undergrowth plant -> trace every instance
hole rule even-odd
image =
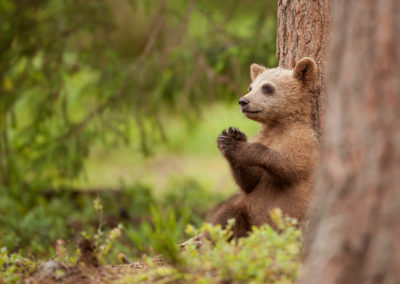
[[[109,254],[115,243],[117,238],[121,236],[123,228],[123,224],[118,224],[118,226],[112,229],[107,232],[103,230],[103,215],[104,215],[102,202],[98,195],[93,202],[93,206],[97,213],[99,218],[98,223],[98,227],[96,233],[93,237],[84,231],[82,234],[84,238],[89,239],[94,239],[94,255],[101,264],[105,264],[107,255]]]
[[[238,239],[232,239],[232,228],[235,220],[229,220],[227,228],[223,228],[205,223],[198,229],[190,224],[186,228],[186,233],[189,237],[202,235],[201,244],[188,242],[183,249],[178,245],[179,227],[183,225],[177,218],[172,209],[164,212],[158,208],[151,207],[151,223],[145,232],[140,232],[140,236],[147,239],[147,247],[152,247],[152,252],[149,256],[145,256],[134,266],[121,272],[114,278],[117,283],[293,283],[297,278],[301,258],[302,242],[301,232],[296,220],[282,215],[281,211],[277,209],[271,213],[272,227],[266,224],[260,227],[254,227],[247,237]],[[36,271],[40,271],[42,262],[26,258],[16,253],[10,253],[3,247],[0,251],[0,283],[17,283],[34,276]],[[94,246],[93,255],[100,265],[109,264],[112,247],[115,253],[120,253],[116,241],[122,234],[122,225],[110,230],[103,230],[100,226],[94,235],[82,231],[83,238],[92,240]],[[60,263],[65,267],[71,267],[79,266],[81,253],[77,248],[74,253],[65,248],[63,240],[58,240],[56,246],[56,256],[51,259]],[[96,198],[93,203],[99,218],[99,224],[102,225],[103,207],[100,199]],[[130,238],[134,239],[133,235],[134,229],[126,230]],[[99,266],[106,278],[108,272]]]
[[[37,268],[37,262],[24,257],[17,253],[9,253],[6,247],[2,247],[0,250],[0,284],[7,283],[20,283],[21,279],[33,273]]]
[[[212,226],[206,223],[198,230],[191,226],[187,226],[187,233],[194,236],[207,233],[209,237],[203,240],[200,249],[194,244],[188,244],[179,255],[180,260],[173,262],[169,265],[159,267],[150,260],[146,261],[150,269],[121,280],[121,283],[241,283],[292,283],[296,280],[301,256],[301,233],[296,220],[283,216],[280,210],[275,210],[271,214],[275,229],[268,225],[264,225],[260,227],[254,227],[248,237],[236,240],[232,239],[231,228],[233,224],[233,219],[224,230],[219,226]]]

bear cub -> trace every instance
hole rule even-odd
[[[313,194],[313,185],[314,173],[319,156],[318,139],[311,120],[311,94],[317,75],[317,66],[314,60],[306,57],[300,60],[293,70],[278,68],[268,68],[255,64],[250,66],[251,83],[247,93],[239,101],[241,112],[248,118],[258,122],[261,126],[258,134],[249,141],[244,133],[233,127],[223,131],[217,138],[217,145],[220,151],[229,163],[234,180],[241,189],[242,193],[231,198],[220,205],[216,210],[210,221],[214,225],[219,224],[224,228],[230,218],[235,218],[233,233],[235,238],[246,236],[253,226],[259,226],[265,223],[271,224],[269,212],[275,208],[280,208],[283,213],[300,221],[304,218]]]

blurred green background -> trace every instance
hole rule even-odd
[[[100,227],[106,231],[123,222],[126,231],[116,246],[131,257],[146,252],[154,234],[154,218],[169,216],[174,220],[164,229],[176,242],[185,239],[184,228],[187,223],[200,224],[216,204],[237,190],[230,175],[228,166],[217,150],[215,142],[217,135],[225,128],[235,125],[251,137],[259,127],[241,115],[236,101],[245,93],[249,82],[249,67],[254,61],[269,66],[275,66],[276,0],[185,1],[181,0],[148,1],[144,0],[0,0],[0,246],[36,257],[53,256],[56,239],[63,239],[71,243],[80,238],[83,231],[90,233]],[[104,206],[104,215],[100,221],[92,203],[98,197]]]

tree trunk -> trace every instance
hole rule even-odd
[[[325,120],[325,128],[322,148],[321,167],[306,249],[304,273],[300,283],[400,283],[400,109],[400,0],[376,0],[353,1],[337,0],[332,2],[333,25],[331,39],[331,51],[328,70],[328,93]]]
[[[317,84],[316,84],[312,99],[313,109],[313,115],[312,120],[314,129],[321,135],[321,121],[320,117],[322,112],[320,108],[321,102],[321,98],[325,97],[325,78],[324,74],[326,57],[328,44],[328,38],[330,23],[330,9],[329,0],[316,0],[312,1],[304,0],[279,0],[278,9],[278,27],[277,46],[276,50],[279,66],[286,68],[293,68],[298,60],[306,56],[310,57],[316,60],[320,71]]]

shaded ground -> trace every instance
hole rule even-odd
[[[98,267],[81,264],[74,267],[66,267],[52,272],[46,275],[40,272],[26,280],[29,283],[91,283],[114,283],[123,278],[131,276],[146,269],[146,267],[138,263],[134,264],[128,264],[111,266],[107,265]]]
[[[81,256],[76,265],[72,266],[67,266],[59,262],[53,261],[51,260],[39,266],[36,272],[26,280],[29,283],[109,283],[114,283],[123,278],[129,277],[146,270],[149,266],[144,262],[139,262],[116,265],[99,265],[99,262],[94,253],[95,248],[92,241],[87,239],[85,239],[80,242],[79,247],[82,253]],[[154,264],[160,266],[167,263],[160,257],[156,257],[152,260]]]

